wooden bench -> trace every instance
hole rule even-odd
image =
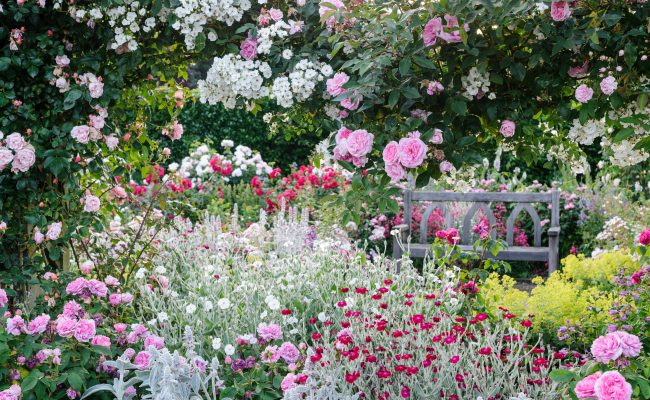
[[[403,197],[404,209],[404,224],[396,227],[399,231],[399,239],[396,235],[393,240],[393,257],[398,260],[403,256],[403,250],[399,243],[398,238],[406,248],[409,256],[415,258],[424,258],[430,246],[427,242],[428,220],[431,213],[436,209],[440,209],[444,215],[445,229],[452,227],[452,216],[447,203],[452,202],[461,202],[472,203],[463,220],[460,233],[461,241],[459,246],[462,251],[472,251],[472,219],[480,209],[488,219],[490,227],[489,235],[492,239],[496,239],[496,218],[490,207],[490,203],[516,203],[506,222],[506,240],[509,248],[500,251],[496,257],[489,253],[487,257],[503,260],[548,262],[549,274],[556,270],[558,266],[558,256],[560,227],[559,222],[560,194],[557,190],[549,193],[474,192],[470,193],[440,192],[422,192],[406,190]],[[516,219],[525,210],[530,216],[533,222],[533,246],[528,247],[514,246],[514,230]],[[420,225],[420,234],[419,243],[410,243],[412,211],[412,202],[431,202],[423,213]],[[550,226],[548,230],[548,246],[542,247],[541,242],[541,235],[542,227],[540,218],[532,204],[545,203],[552,205]]]

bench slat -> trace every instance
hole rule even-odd
[[[547,261],[549,256],[549,251],[548,247],[525,247],[513,246],[499,252],[495,258],[489,251],[483,257],[501,260],[526,261]],[[424,258],[431,246],[427,244],[411,244],[409,247],[409,252],[411,257]],[[473,251],[473,246],[469,245],[459,245],[460,249],[464,252]]]
[[[421,192],[413,191],[410,200],[415,201],[430,201],[447,202],[451,201],[462,202],[510,202],[533,203],[541,203],[543,202],[552,203],[553,199],[552,193],[521,193],[499,192],[477,192],[467,193],[445,192]]]

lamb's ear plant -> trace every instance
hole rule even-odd
[[[81,398],[82,400],[101,392],[109,392],[114,396],[115,400],[127,400],[133,397],[133,395],[128,395],[128,389],[140,384],[146,379],[150,372],[146,371],[137,371],[134,376],[125,381],[128,376],[132,374],[132,371],[136,370],[136,366],[134,365],[127,359],[121,357],[113,361],[108,361],[104,362],[105,366],[116,369],[118,376],[113,379],[113,384],[98,384],[87,389],[83,394]]]

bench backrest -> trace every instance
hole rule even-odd
[[[534,247],[541,247],[541,219],[532,204],[539,203],[546,203],[552,205],[550,227],[559,227],[559,206],[560,194],[557,190],[549,193],[521,193],[499,192],[474,192],[468,193],[446,192],[422,192],[406,190],[404,194],[404,221],[409,227],[412,215],[412,202],[431,202],[423,214],[420,224],[420,243],[427,243],[428,218],[435,209],[440,209],[444,216],[445,228],[451,227],[453,222],[451,212],[446,203],[453,202],[466,202],[473,203],[464,217],[462,225],[461,240],[463,244],[470,244],[472,224],[472,219],[480,209],[487,218],[490,225],[490,237],[496,238],[496,218],[490,207],[490,203],[517,203],[507,219],[506,226],[506,239],[509,247],[513,245],[514,237],[514,224],[522,211],[526,211],[530,216],[533,222],[534,236]]]

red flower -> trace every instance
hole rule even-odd
[[[360,376],[360,372],[356,371],[352,373],[345,372],[345,378],[346,382],[350,383],[354,383]]]
[[[291,314],[293,312],[289,309],[283,309],[281,313],[282,313],[282,315],[286,316]]]
[[[425,319],[424,315],[418,314],[416,314],[411,317],[411,321],[415,324],[419,324],[423,322]]]
[[[480,349],[479,348],[479,353],[483,355],[490,355],[492,351],[492,349],[488,347],[484,347]]]
[[[368,291],[367,288],[356,288],[356,293],[359,294],[363,295],[367,294]]]
[[[456,356],[452,356],[449,361],[450,363],[454,364],[459,362],[460,358],[458,355],[454,355]]]
[[[639,243],[642,245],[646,246],[650,245],[650,228],[648,228],[641,233],[639,237]]]
[[[410,389],[408,387],[404,386],[401,391],[401,397],[404,398],[409,398],[410,396]]]
[[[532,326],[532,321],[527,319],[526,320],[522,320],[520,324],[524,327],[529,328]]]

